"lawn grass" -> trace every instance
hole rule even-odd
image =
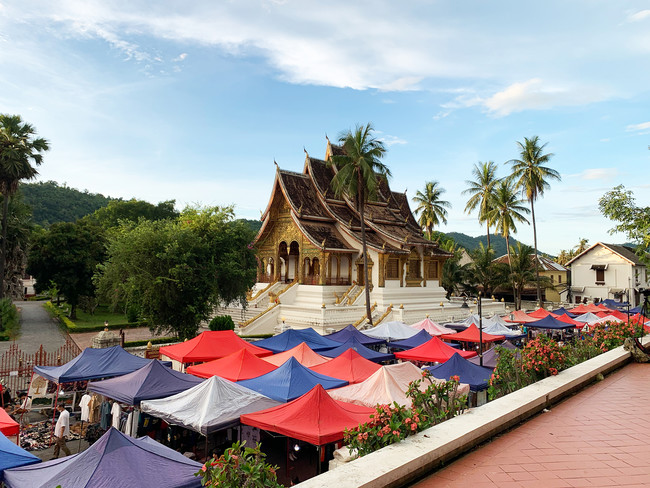
[[[105,328],[105,322],[108,322],[108,329],[118,329],[142,327],[146,327],[146,324],[140,323],[129,323],[126,314],[111,312],[107,305],[101,305],[97,307],[94,314],[87,313],[79,308],[77,310],[77,319],[71,321],[68,316],[70,308],[69,304],[62,302],[60,307],[48,301],[45,308],[58,317],[61,323],[70,333],[100,331]]]

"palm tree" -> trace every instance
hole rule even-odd
[[[510,252],[509,237],[511,233],[516,233],[516,223],[529,223],[524,214],[530,212],[523,204],[524,200],[518,198],[517,192],[509,180],[505,179],[500,181],[495,190],[493,201],[493,207],[486,217],[495,224],[495,233],[501,234],[505,238],[507,251],[508,261],[510,264]],[[513,287],[513,295],[515,295],[515,291]]]
[[[479,246],[470,253],[472,260],[469,266],[469,278],[473,284],[482,288],[483,295],[489,297],[496,283],[496,279],[494,257],[495,251],[490,247],[485,247],[482,242],[479,242]]]
[[[575,254],[576,256],[582,253],[588,248],[588,244],[589,240],[585,238],[580,238],[578,244],[575,249]]]
[[[432,232],[434,226],[438,226],[442,223],[447,223],[447,209],[452,205],[447,201],[439,199],[446,190],[440,186],[436,180],[426,182],[424,192],[418,190],[412,201],[418,205],[415,211],[416,215],[421,213],[419,220],[420,226],[425,229],[426,235],[428,240],[432,240]]]
[[[486,223],[487,229],[487,246],[490,247],[490,227],[492,223],[487,217],[492,207],[492,201],[496,185],[499,180],[496,176],[497,165],[493,161],[475,163],[472,173],[474,180],[466,180],[468,188],[461,193],[471,195],[465,207],[465,213],[470,213],[478,207],[479,211],[478,219],[480,223]]]
[[[521,309],[522,294],[524,289],[528,284],[536,281],[536,275],[531,256],[533,249],[529,246],[518,242],[516,247],[513,246],[510,254],[511,258],[510,263],[510,278],[515,295],[515,305],[516,309]]]
[[[0,193],[3,197],[2,218],[2,243],[0,249],[0,300],[5,294],[5,277],[7,242],[7,221],[10,197],[17,191],[20,180],[34,178],[38,173],[31,163],[37,166],[41,164],[43,159],[43,153],[49,149],[49,143],[44,139],[35,137],[36,132],[33,126],[23,121],[19,115],[0,114]]]
[[[339,143],[343,150],[343,154],[333,156],[330,164],[334,169],[336,173],[332,180],[332,187],[337,196],[347,195],[353,201],[360,215],[366,308],[368,321],[372,325],[370,298],[365,220],[365,205],[368,200],[376,197],[380,179],[386,179],[391,176],[390,169],[380,161],[386,151],[384,144],[374,136],[372,124],[368,123],[364,126],[358,125],[354,131],[343,131],[339,137]]]
[[[515,183],[516,188],[520,189],[530,203],[533,230],[534,235],[535,264],[537,288],[537,301],[541,304],[541,289],[539,277],[539,265],[537,257],[538,253],[534,202],[538,197],[543,196],[545,190],[550,187],[549,179],[561,180],[560,173],[546,165],[554,154],[542,154],[547,143],[540,145],[538,135],[531,138],[524,138],[524,142],[517,142],[520,152],[520,159],[513,159],[507,162],[512,165],[512,173],[510,177]]]

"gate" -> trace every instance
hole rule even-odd
[[[10,345],[9,349],[0,356],[0,381],[6,387],[11,389],[12,396],[16,397],[19,390],[27,390],[31,379],[34,366],[59,366],[75,358],[81,351],[79,347],[68,337],[65,344],[54,351],[50,352],[45,351],[42,344],[35,353],[28,354],[20,350],[15,342]]]

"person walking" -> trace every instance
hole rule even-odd
[[[55,443],[53,454],[53,459],[59,458],[60,450],[63,450],[66,456],[72,454],[66,444],[66,438],[69,434],[70,430],[70,414],[65,408],[63,404],[57,404],[57,410],[59,413],[59,417],[56,423],[54,431]]]

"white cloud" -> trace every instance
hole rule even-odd
[[[615,168],[595,168],[593,169],[587,169],[583,171],[580,175],[581,178],[587,180],[610,180],[614,178],[618,175],[618,170]]]
[[[643,122],[645,123],[633,124],[626,126],[626,131],[633,132],[639,132],[643,131],[644,132],[650,130],[650,122]]]
[[[542,79],[534,78],[523,82],[515,83],[487,98],[474,98],[467,101],[468,105],[479,104],[483,106],[491,113],[497,116],[505,116],[515,112],[527,110],[545,110],[560,106],[567,106],[580,105],[597,101],[606,98],[600,89],[586,86],[570,87],[554,87],[544,83]]]
[[[188,54],[186,53],[181,53],[180,55],[173,59],[171,60],[174,62],[179,62],[183,61],[187,58]]]
[[[643,21],[644,20],[650,18],[650,10],[646,9],[647,10],[642,10],[628,16],[628,21],[633,22]]]
[[[398,144],[398,145],[402,145],[407,144],[407,141],[398,137],[390,135],[386,135],[378,138],[378,140],[382,141],[385,145],[389,147]]]

